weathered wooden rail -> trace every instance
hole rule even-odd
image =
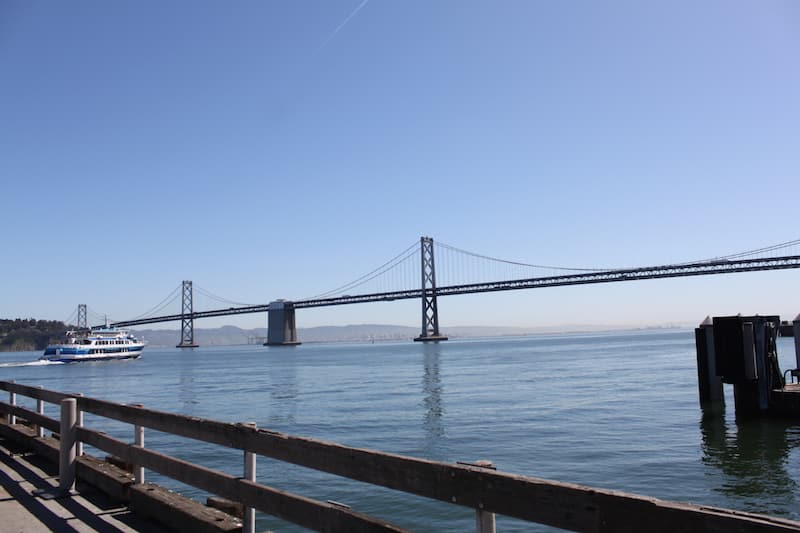
[[[165,476],[242,504],[247,509],[255,509],[316,531],[379,532],[397,532],[405,530],[382,520],[355,512],[345,506],[318,501],[257,483],[254,476],[255,456],[259,455],[375,485],[475,509],[479,512],[478,529],[485,527],[487,512],[575,531],[598,532],[634,532],[645,531],[671,533],[681,531],[744,532],[773,532],[800,531],[800,522],[725,509],[668,501],[615,491],[504,473],[473,465],[444,463],[357,448],[260,429],[248,424],[233,424],[148,409],[8,382],[0,382],[0,390],[9,391],[9,402],[0,402],[0,412],[6,415],[10,424],[22,419],[37,427],[60,433],[61,459],[61,489],[69,489],[74,479],[75,445],[82,442],[119,457],[141,469],[151,469]],[[145,448],[140,428],[147,428],[244,451],[246,476],[236,477]],[[78,424],[81,411],[134,425],[137,444],[130,444]],[[44,402],[61,405],[62,418],[58,420],[44,416]],[[17,394],[38,400],[36,412],[17,404]],[[253,518],[246,513],[244,530],[253,530]],[[144,482],[144,471],[139,469],[135,481]]]

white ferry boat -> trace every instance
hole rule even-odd
[[[39,360],[45,361],[62,362],[67,363],[85,361],[98,361],[136,359],[140,357],[145,344],[126,331],[113,328],[100,328],[87,331],[67,331],[65,342],[61,343],[48,345]]]

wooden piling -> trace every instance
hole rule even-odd
[[[706,318],[695,330],[699,398],[701,406],[713,408],[724,406],[724,396],[722,380],[717,374],[716,356],[714,345],[713,323],[710,317]]]
[[[796,360],[796,367],[794,368],[800,369],[800,315],[799,313],[792,323],[793,329]]]

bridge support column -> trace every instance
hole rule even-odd
[[[266,346],[278,346],[297,345],[302,344],[297,339],[295,316],[295,310],[292,302],[283,300],[270,302],[268,313],[268,323],[267,342],[263,344]]]
[[[87,304],[78,304],[77,328],[79,330],[88,330],[87,312]]]
[[[192,281],[184,280],[182,283],[182,317],[181,338],[180,343],[175,347],[182,348],[191,348],[198,347],[193,338],[193,300]]]
[[[447,337],[440,334],[439,330],[437,300],[436,299],[436,286],[434,252],[434,243],[432,238],[428,237],[421,237],[421,278],[422,300],[422,328],[420,336],[414,339],[416,341],[429,342],[447,340]]]

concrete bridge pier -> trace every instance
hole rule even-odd
[[[267,342],[263,344],[266,346],[278,346],[297,345],[302,344],[297,339],[295,316],[295,311],[293,302],[284,300],[270,301],[268,313],[268,323]]]

